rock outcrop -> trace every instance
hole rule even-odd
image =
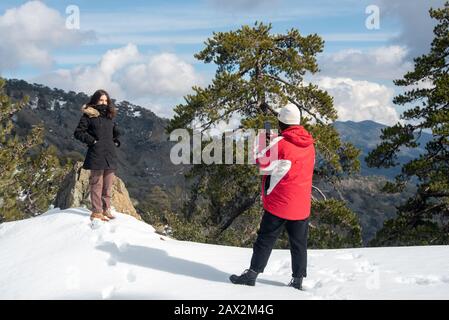
[[[60,209],[64,209],[72,207],[84,207],[91,208],[89,185],[89,179],[90,171],[82,169],[83,163],[78,161],[74,164],[73,168],[65,177],[55,200],[54,207],[59,207]],[[112,194],[111,205],[116,211],[130,215],[140,220],[143,220],[137,212],[133,205],[123,181],[117,176],[116,176],[113,187]]]

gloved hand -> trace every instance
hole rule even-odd
[[[88,145],[89,147],[94,146],[97,142],[97,140],[94,140],[94,142]]]

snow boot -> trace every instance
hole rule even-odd
[[[287,285],[290,287],[292,287],[296,289],[304,291],[303,290],[302,285],[303,277],[293,277],[289,284]]]
[[[229,277],[230,281],[235,284],[246,285],[251,286],[255,286],[256,279],[258,275],[258,273],[257,272],[250,269],[246,269],[240,276],[234,275],[234,274]]]
[[[93,221],[94,219],[98,219],[102,221],[109,221],[109,219],[105,216],[104,216],[102,212],[92,212],[92,214],[90,216],[90,220]]]
[[[103,210],[103,215],[109,219],[111,219],[109,220],[115,219],[115,215],[114,217],[111,213],[111,210],[109,209],[105,210]]]

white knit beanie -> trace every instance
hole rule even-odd
[[[299,109],[295,105],[291,104],[289,104],[279,110],[277,119],[283,123],[290,125],[298,125],[300,124],[301,116]]]

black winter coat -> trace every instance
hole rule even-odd
[[[118,139],[121,134],[116,122],[106,116],[106,106],[89,106],[83,105],[81,109],[83,114],[74,133],[74,137],[87,145],[88,149],[85,158],[83,169],[95,170],[108,169],[117,169],[117,159],[116,148],[120,146],[120,142]]]

